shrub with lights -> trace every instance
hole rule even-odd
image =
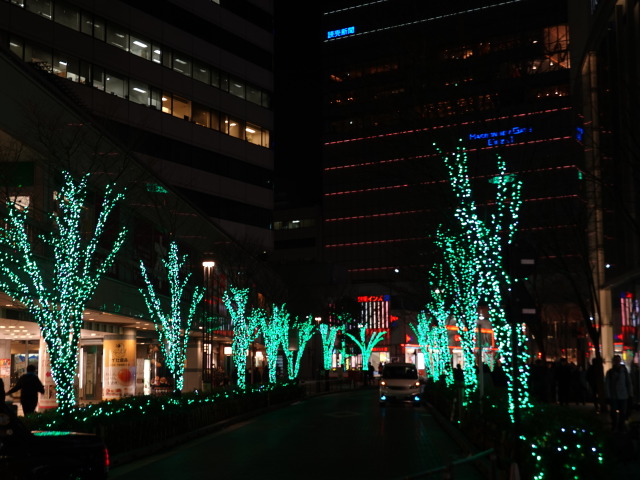
[[[300,400],[304,393],[303,388],[293,382],[279,382],[279,383],[242,388],[236,387],[220,387],[209,393],[193,392],[185,393],[179,397],[171,396],[135,396],[78,407],[69,412],[63,413],[59,411],[49,410],[31,415],[22,419],[30,430],[46,431],[50,435],[63,431],[94,433],[98,434],[106,444],[111,454],[125,453],[142,447],[147,448],[156,443],[181,435],[195,435],[204,428],[231,417],[261,411],[269,406]]]
[[[162,260],[167,272],[170,288],[169,309],[165,312],[149,278],[143,260],[140,261],[140,267],[147,289],[139,289],[143,296],[149,312],[153,320],[160,339],[160,344],[169,370],[174,380],[175,390],[180,392],[183,387],[187,347],[191,327],[197,306],[202,299],[204,292],[203,287],[194,287],[191,300],[187,312],[183,312],[183,296],[191,273],[187,273],[182,280],[180,276],[180,272],[186,262],[187,256],[179,256],[177,243],[175,241],[170,244],[168,258]]]
[[[607,473],[611,473],[611,465],[605,465],[605,450],[603,441],[605,437],[602,427],[585,418],[583,413],[560,407],[555,409],[542,408],[528,414],[523,419],[522,432],[519,439],[523,448],[522,469],[526,475],[534,480],[586,480],[608,478]]]
[[[91,210],[86,208],[88,173],[76,182],[70,173],[63,172],[64,184],[56,196],[56,211],[49,214],[52,225],[51,231],[40,236],[45,245],[52,249],[52,266],[43,260],[42,253],[34,245],[29,224],[29,212],[11,201],[7,202],[7,216],[0,231],[0,288],[9,296],[25,305],[38,324],[46,345],[50,360],[51,372],[56,388],[56,398],[60,409],[69,410],[76,405],[76,395],[74,385],[78,364],[78,348],[85,306],[92,297],[102,277],[111,266],[125,239],[126,229],[122,227],[112,242],[107,242],[103,238],[106,223],[116,204],[125,197],[122,193],[116,193],[114,185],[107,185],[100,212],[91,235],[87,235],[84,213]]]

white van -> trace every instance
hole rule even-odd
[[[379,385],[379,401],[381,405],[385,405],[388,401],[408,401],[417,406],[421,399],[421,384],[415,364],[409,363],[389,363],[384,365]]]

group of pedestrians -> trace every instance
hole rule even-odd
[[[556,362],[544,362],[538,359],[531,368],[531,395],[538,401],[544,403],[556,403],[562,405],[585,405],[592,402],[596,413],[601,413],[601,405],[607,405],[611,419],[613,431],[619,431],[623,430],[633,398],[633,384],[629,373],[619,354],[612,357],[612,368],[604,375],[602,360],[595,357],[586,369],[562,358]]]
[[[23,414],[26,415],[34,412],[37,406],[38,400],[38,393],[44,394],[44,387],[36,373],[35,365],[29,364],[26,369],[26,373],[19,378],[13,388],[5,393],[4,381],[0,377],[0,400],[3,404],[6,400],[6,395],[10,395],[17,391],[21,391],[20,402],[23,410]]]

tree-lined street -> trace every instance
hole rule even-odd
[[[253,478],[305,479],[344,478],[405,478],[417,473],[444,466],[451,461],[462,458],[464,454],[450,436],[441,427],[430,411],[423,406],[415,408],[408,404],[393,405],[381,408],[378,404],[377,390],[358,390],[353,392],[314,397],[231,426],[163,453],[113,468],[109,478],[123,480],[145,478],[163,479],[183,478],[187,471],[189,478],[209,478],[214,475],[218,478],[238,479]],[[481,479],[481,475],[470,464],[454,468],[455,479]],[[442,478],[442,471],[430,478]]]

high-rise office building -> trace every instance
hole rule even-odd
[[[0,1],[0,40],[19,58],[50,74],[62,90],[82,108],[88,111],[168,184],[180,191],[236,239],[268,249],[272,246],[270,227],[273,198],[272,185],[273,153],[270,147],[273,124],[271,101],[273,86],[273,34],[272,3],[268,1],[245,1],[239,2],[202,0],[191,2],[137,0],[106,2],[39,0]]]
[[[3,107],[0,116],[0,202],[8,198],[29,209],[30,232],[50,228],[45,216],[57,206],[62,169],[77,177],[91,172],[84,227],[89,231],[97,216],[100,192],[108,181],[128,191],[105,229],[108,238],[123,224],[129,229],[126,242],[83,313],[80,344],[79,399],[93,402],[110,396],[153,392],[154,366],[162,365],[153,323],[138,289],[144,285],[139,262],[143,260],[161,297],[170,295],[163,264],[170,240],[176,240],[188,260],[181,272],[191,272],[190,286],[205,283],[208,292],[190,336],[185,389],[202,388],[230,374],[230,329],[220,297],[231,276],[240,270],[258,284],[260,273],[268,270],[250,254],[272,248],[271,232],[273,153],[271,149],[273,72],[272,1],[242,1],[150,2],[142,0],[108,2],[15,0],[0,2],[0,95]],[[43,338],[25,307],[2,293],[0,297],[0,358],[10,359],[9,368],[0,373],[10,385],[27,363],[40,362],[42,375],[48,371]],[[106,377],[110,342],[125,341],[131,375],[125,390]],[[47,406],[55,405],[55,396],[48,389]],[[52,260],[44,249],[43,263],[48,266]]]
[[[349,271],[354,297],[390,301],[391,317],[423,308],[428,286],[426,274],[437,258],[433,238],[440,225],[450,226],[455,206],[442,157],[438,150],[453,152],[459,147],[466,148],[475,199],[482,213],[496,199],[491,179],[497,172],[496,161],[499,156],[506,162],[508,172],[523,181],[523,203],[516,241],[535,248],[541,270],[554,268],[554,260],[573,261],[576,245],[574,238],[584,212],[581,179],[582,146],[581,142],[582,120],[572,101],[569,16],[566,2],[551,0],[432,2],[384,0],[375,2],[342,1],[324,3],[324,85],[325,97],[323,235],[325,260],[344,265]],[[559,275],[548,275],[543,294],[549,303],[568,303],[559,284],[568,285]],[[544,311],[538,314],[552,319],[558,312]],[[575,325],[578,317],[566,321]]]

